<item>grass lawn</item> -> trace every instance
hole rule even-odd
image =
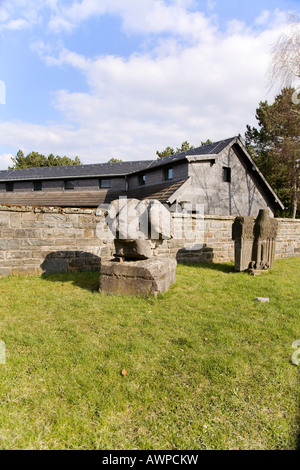
[[[292,343],[300,338],[300,258],[278,261],[270,273],[255,277],[242,273],[235,273],[232,264],[177,266],[177,283],[165,294],[156,299],[109,296],[97,293],[98,273],[82,273],[29,277],[21,276],[0,278],[0,339],[6,344],[6,365],[0,365],[0,449],[191,449],[293,449],[297,448],[299,419],[299,366],[292,365]],[[270,303],[256,303],[255,297],[270,297]],[[124,368],[128,372],[125,377],[120,373]]]

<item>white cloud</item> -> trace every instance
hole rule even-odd
[[[282,26],[282,17],[279,11],[268,20],[265,15],[259,19],[257,24],[269,21],[264,30],[257,30],[236,21],[229,24],[226,34],[217,29],[211,18],[205,17],[202,13],[189,11],[187,7],[193,4],[188,1],[174,1],[169,7],[163,0],[127,0],[104,0],[100,2],[92,0],[82,0],[67,8],[60,7],[58,2],[48,2],[54,13],[49,24],[53,31],[66,30],[70,31],[92,15],[108,12],[121,15],[125,30],[146,35],[157,33],[157,41],[143,53],[134,53],[127,59],[113,55],[90,58],[64,47],[60,42],[55,43],[55,53],[52,46],[39,39],[33,46],[47,65],[53,67],[65,65],[82,72],[89,87],[89,93],[72,93],[66,89],[53,94],[53,106],[60,111],[67,125],[23,123],[19,122],[0,122],[0,130],[3,144],[28,151],[35,150],[47,154],[51,152],[72,157],[78,155],[84,163],[107,161],[111,156],[129,160],[156,158],[155,152],[168,146],[179,146],[185,139],[196,146],[208,138],[216,140],[243,133],[247,124],[255,124],[255,110],[260,100],[266,99],[265,79],[270,45],[275,41]]]
[[[7,23],[6,25],[6,29],[11,30],[18,30],[30,27],[30,23],[27,21],[23,19],[15,19],[17,20],[12,20]]]
[[[245,32],[246,28],[246,27],[245,23],[236,19],[233,19],[227,23],[227,35],[229,36],[234,35],[238,33],[242,33]]]
[[[207,3],[207,8],[211,11],[215,9],[216,5],[216,1],[210,0],[208,0]]]
[[[144,35],[166,33],[184,36],[187,38],[193,38],[204,37],[203,30],[207,34],[212,34],[215,30],[209,19],[202,12],[196,11],[191,11],[187,8],[194,5],[194,2],[189,0],[173,0],[172,4],[168,4],[163,0],[126,0],[103,0],[100,2],[97,0],[81,0],[81,2],[75,1],[71,6],[67,7],[63,6],[52,15],[49,24],[49,28],[56,33],[63,31],[70,32],[80,25],[83,22],[94,16],[100,16],[105,14],[116,15],[121,18],[123,27],[128,33],[135,33]]]
[[[11,30],[19,30],[25,28],[32,28],[37,24],[42,23],[44,16],[50,11],[57,11],[57,0],[1,0],[0,9],[0,31]]]
[[[10,158],[14,156],[10,153],[6,153],[1,155],[0,156],[0,169],[6,169],[13,164]]]
[[[255,24],[259,25],[263,25],[266,24],[270,17],[271,13],[270,11],[266,10],[264,10],[260,16],[256,18],[255,23]]]

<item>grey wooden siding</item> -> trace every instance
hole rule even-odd
[[[74,190],[85,191],[94,191],[99,189],[99,178],[75,179],[74,177]],[[42,185],[43,191],[51,192],[52,191],[64,191],[64,179],[61,180],[43,180]],[[15,181],[13,184],[13,192],[28,192],[33,191],[33,181]],[[107,178],[111,180],[111,191],[124,191],[126,188],[126,182],[124,177],[120,177],[118,178]],[[5,183],[0,183],[0,192],[6,192],[6,188]],[[69,180],[73,180],[70,177]]]
[[[143,172],[146,174],[146,182],[144,186],[161,184],[166,182],[165,177],[165,167],[161,167],[154,170],[151,170],[147,172]],[[173,168],[173,177],[172,181],[176,182],[182,180],[187,179],[188,175],[188,163],[185,161],[175,164],[169,166]],[[138,175],[132,175],[128,177],[128,184],[130,190],[137,187],[143,187],[139,183]]]
[[[218,157],[215,164],[211,166],[210,162],[194,162],[189,164],[189,175],[192,180],[191,187],[186,189],[180,196],[177,202],[184,201],[188,201],[197,204],[204,204],[204,213],[208,215],[250,215],[257,216],[260,208],[269,208],[273,215],[273,209],[268,202],[267,196],[255,180],[254,175],[250,174],[245,165],[241,160],[233,148],[226,148]],[[231,182],[223,182],[223,167],[231,168]]]

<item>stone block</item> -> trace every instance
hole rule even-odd
[[[105,261],[101,261],[100,266],[100,276],[99,291],[108,294],[131,295],[139,295],[144,296],[149,295],[155,295],[166,292],[175,281],[177,261],[169,258],[152,258],[148,260],[130,261],[119,262],[115,260]]]
[[[9,268],[4,268],[0,267],[0,276],[7,276],[11,275],[11,269]]]
[[[6,215],[2,215],[1,213],[0,218],[0,227],[9,227],[10,220],[10,216],[5,214]]]
[[[7,260],[14,259],[26,259],[31,258],[31,252],[29,251],[8,251],[6,254],[6,258]]]
[[[0,239],[0,250],[5,250],[3,251],[10,250],[18,250],[20,245],[20,240],[14,239]]]
[[[21,245],[27,247],[36,247],[45,246],[45,247],[54,245],[54,240],[52,239],[47,240],[39,239],[21,239]]]
[[[37,274],[37,268],[35,267],[13,267],[11,271],[11,274],[14,275],[33,275]]]
[[[46,221],[57,222],[66,222],[67,220],[67,219],[66,215],[57,213],[50,213],[52,214],[47,213],[46,215],[45,213],[45,219]]]

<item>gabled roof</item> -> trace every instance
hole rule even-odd
[[[0,171],[0,181],[34,180],[49,179],[78,178],[101,177],[124,176],[139,171],[141,171],[148,167],[152,162],[152,160],[146,160],[142,161],[117,162],[83,165],[59,166],[22,169],[10,170],[4,170]]]
[[[169,165],[178,162],[182,160],[186,160],[190,156],[198,156],[214,155],[218,154],[227,147],[230,143],[236,139],[235,137],[205,145],[192,149],[182,152],[174,154],[170,156],[155,160],[149,165],[147,169],[151,169],[160,166],[165,165]]]

